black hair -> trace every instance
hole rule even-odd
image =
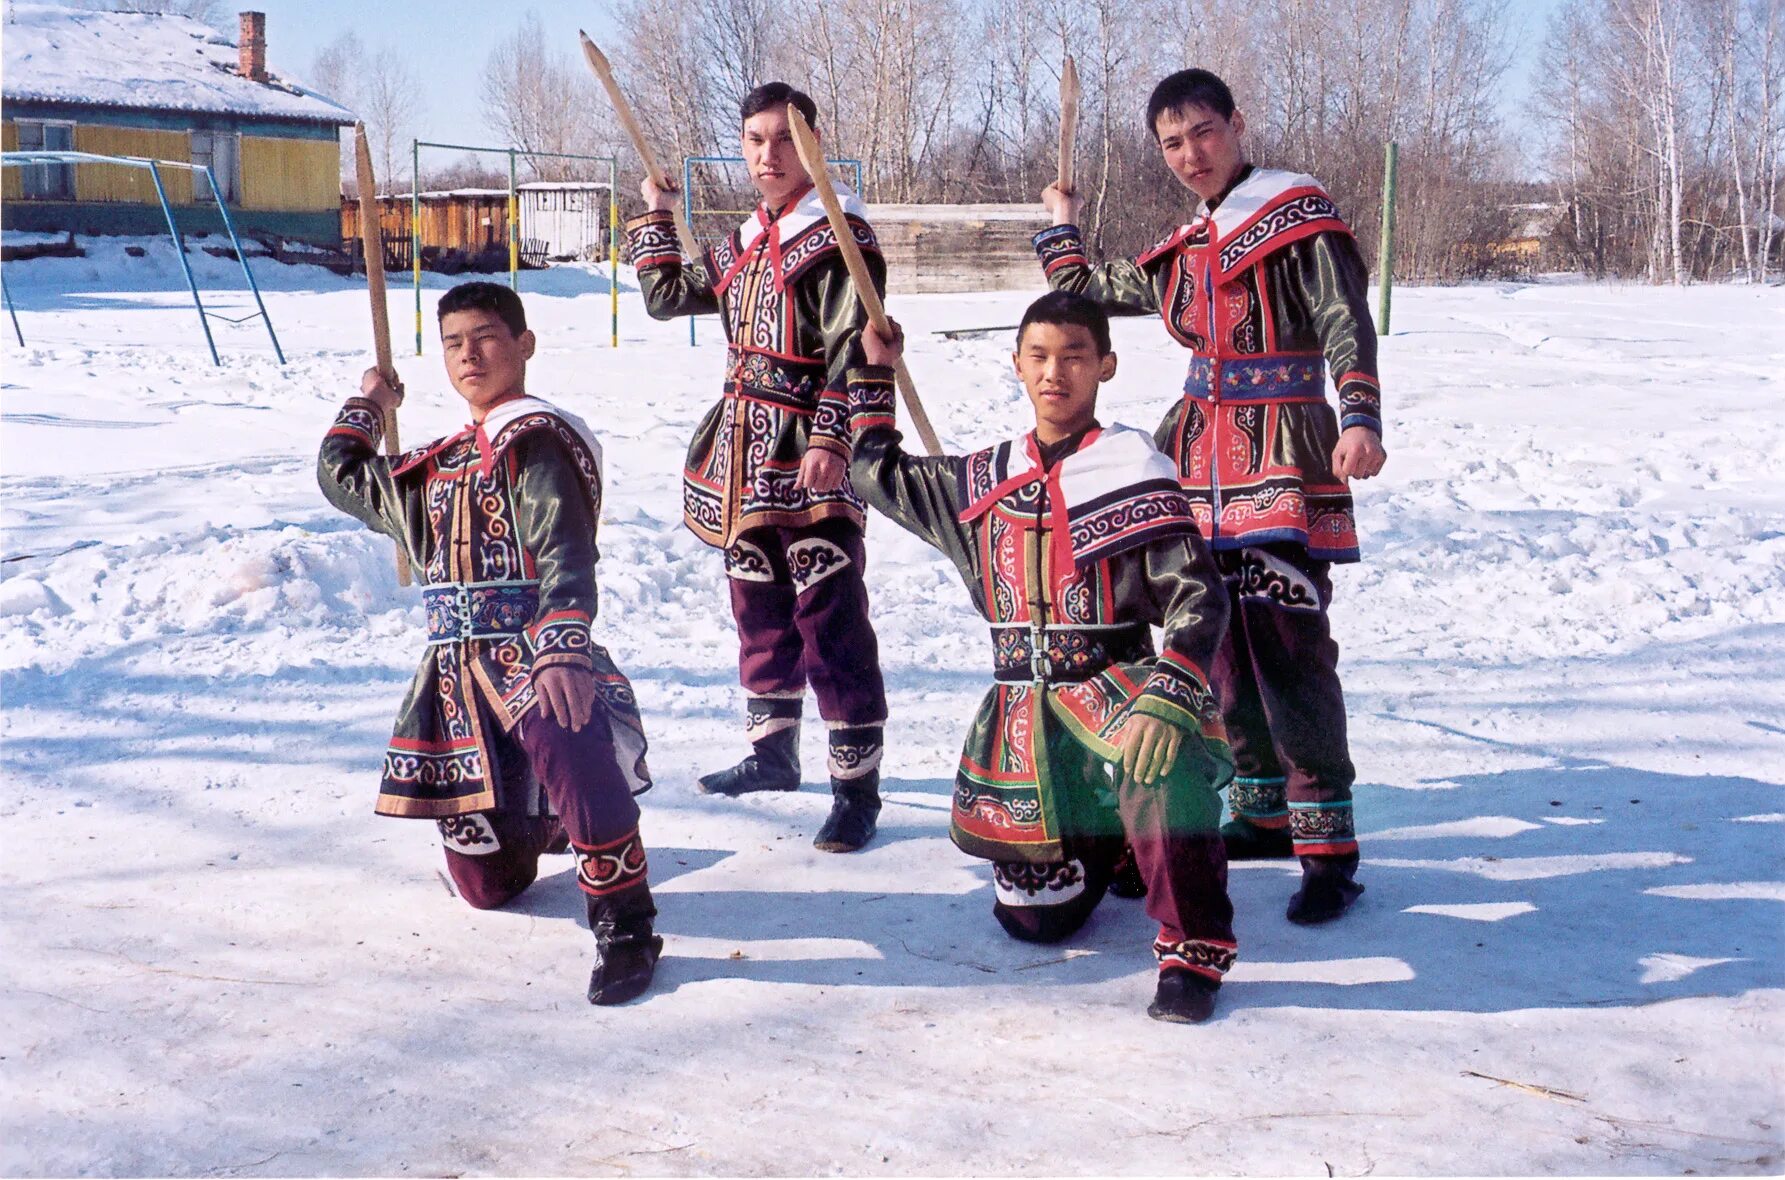
[[[759,85],[745,96],[740,105],[740,122],[748,121],[752,117],[765,111],[792,105],[804,116],[809,126],[817,128],[817,106],[810,96],[784,82],[777,81]]]
[[[518,338],[527,328],[525,312],[520,296],[509,287],[486,281],[472,281],[452,287],[438,302],[437,317],[443,321],[446,316],[455,312],[478,310],[494,313],[510,330],[512,335]]]
[[[1149,97],[1146,108],[1147,127],[1157,136],[1157,119],[1166,112],[1181,112],[1190,107],[1205,107],[1224,119],[1231,119],[1236,109],[1231,91],[1225,82],[1212,72],[1198,68],[1190,68],[1171,74],[1158,83]]]
[[[1017,346],[1020,351],[1024,333],[1030,325],[1038,323],[1058,326],[1077,325],[1089,330],[1100,357],[1110,355],[1113,350],[1108,316],[1098,304],[1085,296],[1073,292],[1057,290],[1042,296],[1033,302],[1024,313],[1017,332]]]

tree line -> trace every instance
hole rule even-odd
[[[1210,68],[1229,82],[1247,119],[1249,154],[1260,164],[1313,173],[1332,191],[1375,268],[1386,142],[1400,145],[1395,270],[1399,280],[1438,281],[1550,269],[1669,282],[1774,275],[1785,262],[1781,151],[1785,144],[1785,59],[1780,0],[1562,0],[1545,29],[1530,95],[1508,95],[1516,25],[1506,0],[871,0],[682,0],[612,0],[618,34],[605,47],[664,160],[737,153],[737,99],[762,80],[784,79],[813,94],[829,154],[859,160],[869,202],[1032,202],[1056,171],[1061,61],[1073,53],[1083,87],[1076,168],[1088,243],[1105,258],[1136,252],[1188,217],[1191,199],[1164,168],[1143,110],[1156,80],[1188,64]],[[487,122],[522,151],[615,154],[633,179],[638,166],[579,55],[530,13],[490,53],[480,86]],[[375,112],[415,118],[374,74],[411,74],[371,52],[343,71],[338,52],[325,74],[355,77]],[[706,169],[699,177],[705,206],[745,206],[741,170]],[[528,162],[528,179],[591,178],[576,162]],[[429,179],[477,183],[479,168],[460,164]],[[374,134],[407,143],[369,116]]]

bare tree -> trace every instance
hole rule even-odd
[[[581,61],[572,62],[568,48],[548,44],[538,13],[529,12],[514,33],[491,50],[484,70],[481,92],[485,117],[506,141],[524,152],[599,155],[610,145],[606,103]],[[574,161],[537,157],[523,159],[532,179],[563,180],[587,171]]]
[[[386,48],[368,54],[361,69],[359,110],[371,141],[374,158],[378,163],[377,180],[383,196],[403,190],[409,182],[396,179],[400,162],[414,135],[415,124],[422,111],[420,82],[413,68],[393,50]]]

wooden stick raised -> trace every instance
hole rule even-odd
[[[787,115],[797,153],[824,207],[857,295],[866,311],[871,324],[882,337],[890,338],[891,334],[883,304],[843,211],[817,140],[805,118],[796,107],[788,105]],[[933,456],[943,453],[915,389],[902,356],[895,367],[896,380],[914,428],[928,453]]]
[[[1074,188],[1074,163],[1080,99],[1082,92],[1073,56],[1067,55],[1064,60],[1060,83],[1060,141],[1057,188],[1064,194],[1071,195]]]
[[[615,110],[633,143],[647,174],[660,189],[667,189],[671,183],[669,176],[661,167],[655,154],[644,134],[629,103],[614,77],[607,58],[585,33],[579,30],[579,36],[586,61],[606,91]],[[691,227],[681,206],[675,205],[672,210],[678,237],[683,252],[691,263],[699,263],[703,257]]]
[[[356,123],[356,166],[362,250],[366,265],[371,305],[376,366],[387,382],[396,385],[399,379],[393,365],[388,312],[380,211],[366,130],[363,123]],[[385,414],[385,448],[388,457],[401,453],[396,412],[393,408]],[[409,586],[412,580],[407,554],[400,544],[397,555],[397,575],[400,586]]]

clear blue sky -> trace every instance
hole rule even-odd
[[[317,51],[349,28],[369,47],[389,47],[405,56],[426,87],[418,134],[435,141],[495,143],[497,136],[482,116],[480,96],[482,71],[491,46],[512,33],[529,10],[538,12],[549,40],[560,44],[571,63],[577,62],[577,28],[585,28],[598,41],[612,41],[615,24],[610,4],[600,0],[378,0],[224,0],[230,13],[252,6],[267,12],[269,64],[303,79]],[[1510,0],[1513,62],[1501,108],[1511,117],[1521,113],[1547,22],[1562,0]]]
[[[577,31],[584,28],[599,43],[615,29],[610,5],[599,0],[534,0],[530,3],[507,0],[223,0],[230,15],[225,32],[234,37],[233,13],[251,8],[266,12],[269,67],[304,80],[317,51],[349,29],[370,49],[390,48],[406,59],[426,87],[417,131],[420,139],[495,144],[497,137],[482,115],[480,94],[483,70],[490,48],[513,33],[530,10],[538,13],[549,41],[560,44],[568,62],[581,68]]]

